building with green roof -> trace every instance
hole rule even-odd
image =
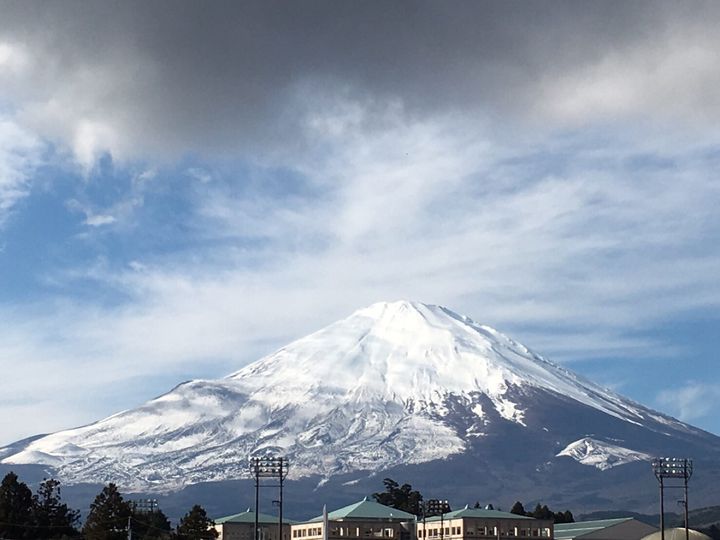
[[[498,539],[502,537],[511,537],[521,539],[553,538],[553,520],[545,520],[494,510],[478,508],[466,508],[426,518],[417,523],[417,540],[459,540]]]
[[[639,540],[659,529],[633,518],[629,517],[626,518],[608,519],[559,524],[555,525],[555,538],[558,540],[572,540],[576,539],[589,540]]]
[[[417,517],[413,514],[402,511],[392,507],[385,506],[366,497],[360,501],[346,506],[328,513],[328,519],[335,521],[344,521],[356,519],[367,519],[407,521],[414,521]],[[323,514],[308,521],[309,522],[317,522],[323,520]]]
[[[219,533],[218,540],[254,540],[255,512],[249,508],[244,512],[214,519],[215,529]],[[262,513],[258,513],[258,520],[260,535],[260,540],[278,540],[278,517]],[[296,522],[292,520],[283,519],[283,529],[282,540],[289,540],[290,536],[290,526]]]
[[[365,499],[316,517],[305,522],[296,524],[291,527],[291,540],[371,540],[375,539],[398,540],[412,540],[414,529],[415,515],[363,498]]]

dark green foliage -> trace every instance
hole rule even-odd
[[[44,540],[70,538],[77,537],[79,534],[76,528],[79,518],[79,512],[71,509],[61,502],[60,482],[53,479],[45,479],[38,488],[37,492],[34,496],[27,485],[19,481],[17,476],[12,472],[7,474],[0,485],[0,538],[9,538],[25,540],[31,540],[40,539]]]
[[[79,511],[70,509],[67,505],[61,502],[60,482],[54,479],[45,479],[39,486],[37,492],[33,497],[33,523],[35,528],[32,535],[37,538],[50,539],[77,536],[78,532],[76,528],[79,520]]]
[[[142,540],[167,539],[175,537],[170,522],[162,511],[156,511],[151,513],[133,517],[133,537]]]
[[[546,504],[541,506],[539,502],[535,508],[533,512],[529,514],[532,517],[539,519],[543,519],[548,520],[553,518],[553,514],[550,510]]]
[[[214,522],[208,518],[206,511],[200,505],[196,505],[181,519],[176,531],[176,535],[179,540],[189,540],[212,539],[217,538],[218,532],[213,528]]]
[[[104,488],[91,505],[89,514],[82,531],[85,538],[89,540],[123,540],[127,538],[127,529],[128,519],[131,515],[131,505],[126,502],[118,491],[115,484],[111,483]]]
[[[510,513],[518,515],[525,516],[526,512],[523,505],[520,501],[516,501],[512,508],[511,507]]]
[[[524,515],[538,519],[553,520],[555,524],[562,523],[572,523],[575,521],[572,512],[569,510],[558,512],[554,512],[546,505],[537,504],[532,512],[525,511],[523,505],[518,500],[511,509],[511,513],[519,515]]]
[[[33,499],[31,490],[23,483],[18,481],[16,473],[10,472],[4,478],[0,484],[0,538],[8,538],[19,539],[32,538],[33,512]]]
[[[173,537],[172,529],[169,520],[161,510],[153,510],[155,511],[144,513],[134,512],[131,520],[133,536],[134,539],[143,540],[168,539]]]
[[[569,509],[564,512],[560,512],[554,513],[554,520],[556,524],[561,523],[574,523],[575,521],[572,513]]]
[[[398,509],[413,514],[418,515],[422,514],[421,505],[423,498],[419,491],[413,490],[411,485],[406,483],[401,486],[396,482],[389,478],[385,478],[383,482],[385,486],[385,492],[374,493],[373,497],[378,503]]]

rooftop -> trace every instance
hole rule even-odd
[[[255,512],[249,508],[245,511],[237,514],[214,519],[215,524],[230,523],[254,523],[255,519]],[[278,517],[269,515],[268,514],[258,513],[258,522],[262,524],[278,524]],[[291,524],[296,523],[296,521],[283,518],[283,523]]]
[[[631,517],[608,519],[600,520],[586,521],[571,523],[556,524],[554,527],[554,535],[556,540],[568,540],[603,529],[617,525],[634,519]]]
[[[469,508],[467,505],[465,508],[443,514],[442,519],[469,518],[494,519],[518,519],[522,520],[529,519],[534,519],[529,517],[496,510],[492,510],[480,508]],[[433,516],[426,518],[426,522],[441,521],[441,516]]]
[[[356,503],[341,508],[328,513],[328,520],[357,520],[366,519],[389,520],[415,520],[417,516],[370,500],[366,498]],[[324,520],[322,515],[307,521],[310,522],[315,522]]]

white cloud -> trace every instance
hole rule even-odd
[[[42,161],[43,146],[36,136],[23,129],[12,120],[0,118],[0,225],[7,217],[8,213],[17,202],[28,194],[31,175],[34,170]]]
[[[11,74],[16,74],[28,66],[28,58],[26,50],[19,43],[0,42],[0,76]]]
[[[114,142],[117,138],[113,128],[103,122],[80,119],[75,127],[72,145],[73,152],[76,159],[83,169],[85,174],[89,174],[100,156],[104,153],[112,153],[114,146]]]
[[[212,181],[212,177],[210,173],[200,168],[189,168],[186,172],[190,177],[195,179],[199,181],[204,184],[206,184]]]
[[[606,355],[656,357],[658,349],[672,355],[662,343],[635,335],[676,313],[720,304],[720,258],[710,238],[719,228],[716,206],[720,187],[712,180],[715,168],[689,146],[663,156],[676,162],[676,166],[646,171],[626,164],[640,150],[647,155],[645,144],[628,138],[599,145],[576,138],[569,164],[549,174],[543,171],[535,156],[564,156],[564,139],[546,139],[540,147],[499,142],[477,123],[450,116],[416,123],[399,115],[381,131],[350,130],[338,139],[332,131],[319,134],[318,149],[295,164],[295,171],[307,181],[306,189],[278,200],[261,189],[234,195],[215,182],[198,191],[196,212],[185,224],[196,242],[208,244],[201,254],[182,252],[134,259],[117,267],[108,263],[51,275],[60,291],[64,280],[88,280],[103,290],[116,290],[127,300],[116,306],[77,301],[44,304],[42,310],[22,305],[1,313],[0,342],[8,344],[3,355],[12,363],[17,385],[7,399],[20,399],[37,372],[46,373],[48,389],[57,380],[72,381],[72,395],[82,396],[114,382],[117,393],[122,382],[163,372],[214,376],[228,373],[263,354],[376,300],[404,298],[443,304],[508,332],[521,328],[528,344],[552,359],[572,360]],[[69,202],[90,220],[116,214]],[[80,408],[72,399],[62,407]]]
[[[112,224],[116,222],[116,218],[110,215],[104,215],[88,215],[86,218],[84,223],[90,226],[95,227]]]
[[[695,421],[714,413],[720,408],[720,389],[716,384],[693,381],[688,381],[681,386],[664,390],[658,394],[657,399],[658,403],[670,409],[679,419],[689,422]]]
[[[664,125],[677,130],[684,130],[690,125],[708,126],[708,117],[717,118],[720,107],[720,101],[713,90],[720,82],[720,77],[715,66],[720,43],[716,36],[705,32],[698,26],[679,24],[677,20],[662,32],[653,33],[653,41],[640,40],[631,46],[620,49],[609,47],[601,53],[596,61],[586,63],[559,76],[548,76],[542,80],[539,109],[551,118],[567,120],[585,125],[589,122],[617,120],[621,118]]]

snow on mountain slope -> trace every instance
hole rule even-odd
[[[606,470],[613,467],[636,461],[648,461],[653,457],[645,453],[632,450],[607,442],[594,439],[589,437],[586,437],[570,444],[556,455],[557,457],[564,456],[570,457],[585,465],[593,466],[601,470]]]
[[[597,410],[623,422],[677,432],[692,430],[688,426],[638,405],[592,383],[540,357],[504,335],[442,307],[402,301],[375,304],[291,344],[221,380],[188,382],[136,409],[119,413],[94,424],[53,434],[32,441],[21,450],[0,449],[3,463],[39,463],[54,467],[65,482],[114,481],[131,490],[176,489],[186,484],[245,477],[248,454],[267,451],[282,453],[292,460],[291,479],[316,474],[326,477],[346,472],[379,470],[402,464],[423,463],[467,451],[470,437],[479,437],[493,430],[493,417],[524,428],[529,405],[520,398],[524,390],[535,389]],[[462,433],[452,425],[449,403],[461,403],[474,423]]]

